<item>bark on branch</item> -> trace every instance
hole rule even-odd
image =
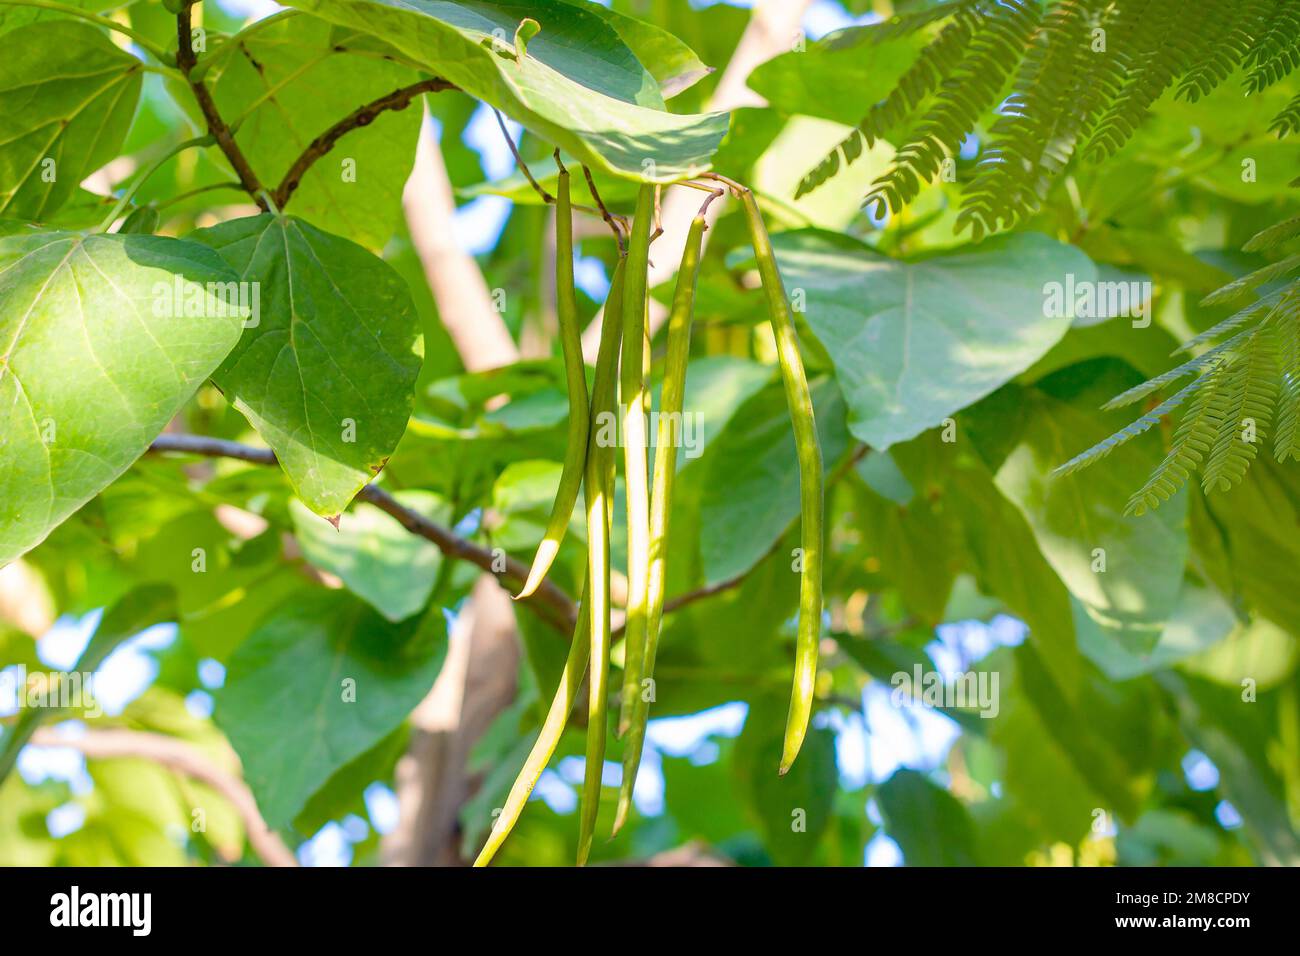
[[[197,59],[192,46],[192,7],[197,0],[186,0],[177,17],[177,36],[178,42],[177,65],[192,90],[207,125],[208,133],[212,135],[234,170],[242,187],[264,212],[269,208],[262,184],[235,140],[234,135],[220,115],[211,93],[201,79],[190,78]]]
[[[398,502],[384,490],[374,485],[366,485],[358,495],[359,499],[369,502],[398,520],[406,530],[433,543],[447,556],[474,564],[501,580],[510,580],[521,586],[527,577],[528,566],[507,555],[503,559],[491,550],[464,539]],[[263,465],[275,465],[277,461],[272,449],[248,446],[228,440],[188,434],[166,433],[157,437],[149,449],[155,453],[175,452],[210,457],[225,457]],[[572,633],[578,610],[572,599],[554,584],[545,582],[527,602],[545,619],[566,634]]]
[[[339,139],[351,131],[368,126],[383,112],[405,109],[412,100],[424,93],[458,89],[453,83],[442,78],[434,77],[396,90],[358,108],[315,138],[292,165],[272,194],[276,208],[283,209],[299,185],[303,176],[314,163],[328,153]]]

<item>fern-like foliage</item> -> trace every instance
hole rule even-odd
[[[1294,97],[1278,116],[1274,118],[1269,129],[1280,138],[1295,132],[1300,132],[1300,94]]]
[[[1274,457],[1280,464],[1289,458],[1300,461],[1300,298],[1293,297],[1282,304],[1276,326],[1279,393],[1277,404],[1277,421],[1274,439]]]
[[[1271,326],[1263,325],[1253,331],[1240,347],[1237,359],[1225,368],[1222,381],[1211,396],[1216,426],[1214,443],[1201,469],[1203,490],[1227,490],[1241,481],[1257,454],[1260,443],[1271,423],[1277,392],[1274,334]]]
[[[1178,97],[1194,102],[1211,92],[1237,70],[1252,50],[1256,39],[1264,33],[1271,12],[1275,5],[1275,0],[1224,0],[1213,13],[1217,41],[1208,45],[1201,61],[1190,68],[1181,81],[1177,93]]]
[[[864,147],[885,136],[898,145],[894,167],[875,183],[863,203],[898,211],[941,171],[943,162],[993,112],[987,147],[964,198],[958,229],[970,228],[975,237],[1014,225],[1040,208],[1052,184],[1079,154],[1094,162],[1109,158],[1126,144],[1162,95],[1173,86],[1180,97],[1195,101],[1241,71],[1247,94],[1257,93],[1288,77],[1300,64],[1300,0],[950,0],[871,26],[848,30],[828,42],[836,46],[872,44],[925,30],[932,37],[894,90],[882,102],[869,104],[857,129],[802,179],[796,192],[799,197],[817,188],[862,154]],[[1278,136],[1300,131],[1299,95],[1272,122]]]
[[[1243,251],[1256,252],[1270,249],[1300,235],[1300,216],[1294,216],[1260,231],[1243,245]]]
[[[1003,116],[990,130],[992,142],[979,163],[957,223],[959,228],[970,225],[976,239],[1004,224],[1010,225],[1045,199],[1052,180],[1070,160],[1081,132],[1091,119],[1084,103],[1101,80],[1101,65],[1105,62],[1090,50],[1090,38],[1107,0],[1066,0],[1048,14],[1033,39]]]
[[[1103,407],[1110,410],[1140,401],[1192,374],[1198,377],[1132,423],[1056,469],[1055,475],[1068,475],[1099,460],[1118,447],[1146,432],[1180,407],[1183,413],[1164,459],[1128,502],[1126,512],[1138,515],[1168,499],[1199,469],[1204,491],[1226,490],[1242,480],[1275,421],[1273,449],[1276,460],[1300,459],[1300,279],[1291,279],[1287,286],[1248,305],[1182,346],[1179,352],[1224,339],[1188,361],[1113,398]],[[1264,269],[1277,280],[1300,270],[1296,257],[1288,257]],[[1220,298],[1221,289],[1206,299]]]
[[[1203,376],[1182,391],[1192,395],[1186,413],[1175,432],[1170,450],[1143,486],[1135,492],[1126,505],[1125,513],[1139,515],[1172,497],[1202,463],[1212,446],[1220,425],[1219,408],[1216,399],[1225,374],[1223,363],[1215,363]]]
[[[1262,36],[1245,58],[1245,64],[1250,70],[1246,85],[1249,92],[1258,92],[1281,80],[1300,64],[1300,0],[1276,0]]]
[[[796,190],[796,198],[807,194],[835,175],[843,164],[853,163],[862,153],[865,145],[871,146],[918,109],[958,66],[970,42],[980,18],[973,12],[975,0],[961,0],[935,9],[942,17],[918,18],[898,18],[872,27],[869,32],[848,31],[827,43],[831,47],[847,45],[851,39],[856,43],[880,43],[916,32],[935,20],[948,17],[953,18],[923,49],[886,98],[873,106],[849,135],[801,180]]]
[[[1207,381],[1207,377],[1202,377],[1142,415],[1139,419],[1055,469],[1053,474],[1058,477],[1067,476],[1100,460],[1122,445],[1138,437],[1157,425],[1168,415],[1201,390]]]
[[[940,172],[944,160],[953,155],[979,118],[1001,100],[1011,67],[1039,24],[1042,8],[1033,0],[1003,0],[974,8],[976,20],[972,38],[959,65],[945,78],[934,99],[903,146],[897,151],[893,168],[876,181],[864,202],[877,205],[878,214],[886,207],[898,211]]]

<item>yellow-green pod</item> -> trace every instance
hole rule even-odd
[[[622,736],[630,726],[634,699],[639,694],[645,647],[649,553],[649,505],[645,371],[645,319],[649,241],[654,215],[655,186],[647,184],[640,188],[628,251],[623,308],[623,330],[620,385],[628,550],[627,570],[628,592],[624,655],[624,672],[617,735]]]
[[[815,424],[813,405],[800,352],[797,335],[773,249],[753,192],[744,189],[740,194],[768,304],[786,396],[792,420],[800,478],[802,567],[800,586],[800,606],[793,685],[779,773],[786,774],[798,754],[804,740],[811,715],[818,658],[822,609],[823,523],[824,480],[822,458]]]
[[[617,833],[627,819],[643,749],[651,697],[643,686],[653,675],[664,605],[669,524],[678,448],[681,441],[680,429],[696,287],[706,222],[702,214],[691,224],[678,274],[667,331],[667,354],[656,438],[650,511],[650,554],[647,594],[647,620],[641,685],[634,699],[632,717],[627,732],[623,758],[623,772],[613,832]]]
[[[556,301],[558,322],[565,366],[569,408],[567,448],[557,492],[552,511],[523,588],[515,599],[527,598],[539,587],[557,555],[569,524],[582,482],[588,442],[589,412],[586,375],[581,346],[581,330],[574,283],[573,230],[569,172],[562,168],[559,175],[556,217]]]
[[[592,394],[592,417],[585,467],[585,500],[588,541],[588,591],[590,659],[589,706],[584,775],[579,811],[578,865],[585,865],[590,852],[599,806],[607,727],[606,708],[610,637],[609,539],[613,478],[614,442],[610,435],[615,434],[617,369],[626,268],[621,260],[615,271],[605,309]]]
[[[516,824],[541,774],[549,762],[560,740],[576,699],[587,665],[590,648],[590,601],[585,596],[560,681],[536,741],[515,781],[482,849],[473,863],[474,867],[483,867],[489,864]],[[589,579],[585,586],[585,594],[589,596],[592,591]]]

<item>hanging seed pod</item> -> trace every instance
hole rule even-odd
[[[643,748],[650,703],[644,684],[653,674],[664,604],[669,522],[677,461],[677,449],[681,441],[680,428],[696,288],[706,222],[702,211],[691,223],[678,275],[667,331],[667,352],[656,439],[650,514],[650,556],[647,593],[647,620],[642,680],[637,688],[623,756],[623,772],[613,833],[617,833],[627,819]]]
[[[558,553],[569,524],[582,482],[588,442],[589,414],[586,373],[581,348],[581,330],[574,282],[573,229],[569,171],[561,165],[559,174],[556,219],[556,301],[558,322],[565,366],[569,408],[567,447],[559,484],[553,507],[526,581],[516,600],[530,596],[540,585]]]
[[[585,468],[586,514],[588,541],[588,589],[590,660],[589,707],[584,776],[579,813],[578,865],[585,865],[591,847],[599,805],[607,726],[606,715],[607,686],[610,640],[610,558],[609,541],[614,483],[614,447],[600,436],[608,423],[616,418],[616,383],[627,269],[625,261],[621,261],[615,271],[605,310],[592,393],[592,417]]]
[[[627,618],[624,648],[624,672],[617,735],[622,736],[630,725],[634,700],[639,691],[644,655],[647,618],[647,592],[649,553],[649,496],[647,466],[646,394],[644,369],[646,292],[649,243],[654,210],[656,187],[647,183],[640,188],[629,248],[623,307],[624,316],[620,384],[628,549],[627,573],[628,583]]]
[[[553,756],[575,702],[587,665],[590,649],[590,607],[591,581],[587,579],[577,626],[574,632],[560,682],[544,720],[537,739],[515,781],[483,847],[474,862],[474,867],[483,867],[489,864],[516,824],[541,774]]]
[[[768,233],[752,190],[737,189],[749,228],[768,305],[785,391],[793,425],[800,478],[801,516],[801,560],[800,605],[793,686],[779,772],[786,773],[799,753],[810,720],[817,666],[822,607],[823,521],[824,476],[812,401],[800,353],[795,327]]]

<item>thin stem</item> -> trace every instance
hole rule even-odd
[[[448,557],[469,562],[501,579],[523,583],[528,567],[508,555],[501,571],[497,553],[460,537],[417,512],[404,507],[385,491],[374,485],[365,485],[356,497],[374,505],[398,520],[407,531],[432,542]],[[211,457],[225,457],[262,465],[277,465],[276,456],[270,448],[257,448],[222,439],[196,435],[168,433],[158,436],[150,446],[152,453],[180,453]],[[571,632],[578,618],[576,604],[552,582],[544,582],[528,603],[545,619],[563,632]]]
[[[524,160],[509,132],[501,113],[494,108],[493,112],[510,151],[522,173],[533,189],[546,205],[554,205],[558,200],[539,183]],[[592,193],[599,205],[599,209],[571,202],[571,209],[604,219],[613,229],[621,254],[623,250],[622,236],[615,224],[616,217],[610,214],[601,202],[588,169],[583,167]],[[554,153],[557,169],[564,170],[558,147]]]
[[[236,173],[243,188],[264,211],[268,209],[262,184],[235,140],[234,135],[219,113],[212,95],[201,79],[191,75],[197,61],[192,46],[192,6],[196,0],[183,0],[183,5],[177,17],[177,30],[178,50],[176,58],[177,65],[188,82],[207,124],[208,133],[212,135]]]
[[[210,145],[213,141],[211,134],[187,140],[173,147],[147,167],[143,171],[127,189],[122,197],[99,227],[98,232],[106,232],[128,206],[142,184],[169,160],[185,150],[195,147]]]
[[[50,0],[0,0],[0,6],[21,6],[49,10],[86,20],[126,36],[165,66],[173,68],[168,72],[175,73],[175,61],[164,48],[154,42],[144,35],[108,17],[76,7]]]
[[[277,208],[284,208],[311,166],[330,151],[338,140],[351,131],[370,125],[384,111],[405,109],[413,99],[424,93],[458,89],[455,85],[445,79],[434,77],[396,90],[358,108],[315,138],[292,165],[271,195],[271,200]]]
[[[532,187],[541,197],[546,204],[554,204],[557,200],[537,182],[521,155],[505,123],[504,117],[499,110],[494,109],[493,112],[507,145],[517,164]]]
[[[77,737],[65,737],[49,727],[36,732],[32,742],[39,747],[70,748],[93,760],[131,758],[151,761],[183,776],[204,783],[226,798],[242,820],[246,837],[254,852],[269,866],[296,867],[298,863],[292,852],[266,823],[246,782],[226,770],[208,753],[196,745],[177,738],[159,733],[118,728],[89,730]]]
[[[630,231],[628,224],[625,219],[611,214],[600,195],[591,172],[587,166],[583,164],[582,168],[591,194],[596,203],[601,217],[609,226],[614,233],[618,247],[621,256],[625,251],[624,234]]]

